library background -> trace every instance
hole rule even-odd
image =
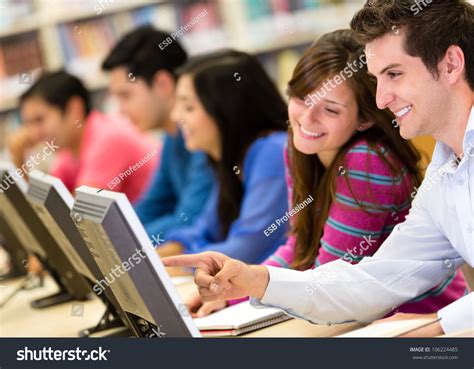
[[[348,27],[351,17],[366,1],[359,0],[179,0],[0,0],[0,159],[4,153],[8,134],[17,129],[20,124],[18,98],[43,70],[55,70],[63,68],[81,78],[93,94],[94,108],[106,113],[117,112],[117,107],[107,95],[107,79],[100,66],[106,54],[121,36],[140,25],[151,24],[161,29],[178,34],[177,38],[185,47],[189,54],[193,55],[226,47],[233,48],[257,55],[270,75],[278,85],[283,94],[295,65],[302,53],[319,35],[329,31]],[[417,138],[415,143],[430,156],[435,144],[430,138]],[[200,18],[184,33],[179,29],[196,17]]]
[[[365,1],[357,0],[222,0],[199,1],[177,0],[173,1],[147,0],[0,0],[0,150],[4,150],[7,133],[17,128],[20,123],[17,107],[17,98],[42,70],[54,70],[62,68],[80,77],[94,93],[94,104],[97,109],[106,112],[114,112],[115,106],[106,97],[106,78],[100,68],[103,58],[121,36],[142,24],[150,24],[170,32],[174,32],[204,11],[206,15],[180,36],[179,40],[191,55],[227,47],[257,54],[272,77],[283,91],[294,67],[303,50],[316,39],[318,34],[348,26],[350,19]]]

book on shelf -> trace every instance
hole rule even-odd
[[[0,103],[11,101],[17,97],[26,90],[31,83],[33,79],[43,68],[43,57],[36,32],[29,32],[3,39],[0,44]]]

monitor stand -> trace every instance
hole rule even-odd
[[[80,337],[89,337],[94,334],[98,333],[102,333],[100,337],[112,337],[116,336],[121,337],[128,337],[133,336],[132,332],[123,324],[122,320],[116,311],[113,305],[107,301],[103,303],[105,303],[106,309],[98,324],[96,326],[82,330],[78,333]],[[115,331],[108,334],[104,332],[108,330],[113,330]],[[117,328],[125,328],[115,332]]]
[[[60,291],[52,295],[48,296],[30,302],[31,307],[37,309],[41,309],[58,305],[67,302],[73,301],[75,300],[66,290],[62,289]]]
[[[46,270],[48,270],[51,276],[59,288],[59,292],[30,302],[31,308],[40,309],[47,308],[68,302],[78,300],[71,295],[67,290],[61,281],[60,277],[51,269],[45,261],[40,259]],[[84,301],[88,300],[87,294],[85,297],[78,301]]]

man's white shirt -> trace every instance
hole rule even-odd
[[[260,303],[281,308],[291,314],[319,324],[338,323],[348,321],[370,322],[383,316],[396,307],[420,295],[445,280],[465,262],[474,267],[474,106],[470,114],[463,142],[464,155],[460,163],[456,164],[456,155],[445,144],[438,142],[423,182],[418,190],[405,222],[398,225],[375,254],[365,258],[357,266],[338,260],[304,272],[268,266],[269,283]],[[474,294],[470,293],[437,312],[443,329],[447,333],[474,327]]]

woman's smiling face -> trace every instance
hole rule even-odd
[[[217,124],[204,108],[195,90],[192,76],[185,74],[179,78],[176,89],[176,102],[171,115],[174,121],[179,122],[184,136],[187,149],[191,151],[196,151],[200,150],[207,153],[216,160],[220,159],[221,151],[221,140],[219,130]]]
[[[309,106],[309,97],[302,99],[295,97],[291,97],[289,101],[289,115],[291,126],[293,130],[293,142],[296,149],[305,154],[317,154],[326,165],[324,158],[335,156],[341,147],[349,141],[360,125],[357,102],[353,92],[346,80],[344,82],[332,89],[324,91],[320,89],[313,91],[312,94],[318,91],[320,95],[324,95],[324,98],[318,100],[313,106]]]

